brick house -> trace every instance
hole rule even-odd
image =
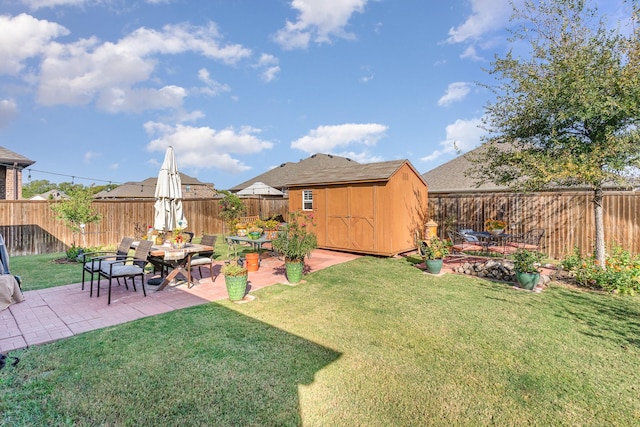
[[[22,198],[22,170],[34,164],[35,162],[19,154],[0,146],[0,200],[18,200]]]

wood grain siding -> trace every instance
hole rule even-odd
[[[504,219],[509,225],[509,233],[519,233],[534,228],[542,228],[546,230],[542,245],[543,251],[553,258],[559,259],[571,252],[574,247],[579,247],[582,253],[591,253],[595,239],[593,206],[592,201],[594,195],[590,192],[568,192],[546,193],[522,194],[507,193],[451,195],[429,194],[429,217],[438,223],[440,236],[444,236],[445,226],[450,225],[457,229],[464,228],[483,230],[485,219],[492,218]],[[633,253],[640,253],[640,194],[632,192],[606,192],[603,202],[605,235],[607,246],[617,244]]]
[[[50,208],[51,201],[36,201],[20,200],[18,201],[0,201],[0,232],[4,238],[9,252],[11,256],[59,252],[64,251],[75,241],[78,246],[82,243],[78,236],[74,236],[54,215]],[[114,246],[125,236],[133,236],[146,231],[147,225],[153,224],[154,200],[135,201],[119,200],[98,200],[93,202],[93,207],[103,216],[100,222],[88,225],[86,237],[88,246]],[[220,219],[218,201],[210,199],[190,199],[183,201],[183,208],[189,224],[187,230],[194,232],[196,236],[204,234],[216,234],[227,232],[225,223]],[[272,215],[288,215],[288,199],[242,199],[247,207],[247,215],[257,215],[261,211],[264,218]]]

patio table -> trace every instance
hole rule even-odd
[[[234,243],[247,243],[251,244],[258,254],[259,259],[258,257],[259,263],[261,259],[262,247],[263,243],[269,243],[273,240],[262,237],[256,239],[252,239],[246,236],[227,236],[227,241]]]
[[[506,233],[496,234],[491,233],[484,231],[486,232],[471,232],[467,234],[476,237],[484,248],[484,252],[488,252],[488,248],[494,243],[497,244],[501,244],[503,240],[511,237],[511,235]]]
[[[155,265],[160,264],[174,269],[167,275],[159,286],[157,291],[163,290],[168,284],[180,274],[184,276],[187,280],[187,285],[190,287],[196,284],[191,275],[191,260],[193,256],[202,252],[210,252],[215,249],[211,246],[190,243],[186,243],[183,248],[175,248],[171,246],[157,245],[153,246],[149,254],[149,262]]]

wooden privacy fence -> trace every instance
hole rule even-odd
[[[71,244],[82,245],[82,241],[79,235],[74,236],[68,228],[61,221],[56,219],[50,207],[51,201],[39,201],[19,200],[17,201],[0,201],[0,232],[4,238],[9,254],[13,256],[59,252],[65,251]],[[85,234],[87,246],[114,246],[125,236],[139,237],[146,233],[147,225],[153,225],[155,200],[96,200],[91,204],[102,217],[100,222],[87,225]],[[217,234],[227,232],[225,223],[220,219],[220,211],[218,199],[187,199],[182,202],[184,212],[189,224],[187,230],[194,232],[196,236],[204,234]],[[286,219],[288,211],[288,199],[264,199],[250,198],[242,200],[247,208],[246,215],[260,215],[264,218],[273,215],[283,215]]]
[[[480,231],[484,230],[484,220],[492,218],[505,220],[508,224],[508,233],[520,233],[533,228],[544,228],[545,233],[542,243],[542,251],[556,259],[561,259],[577,247],[584,253],[592,252],[595,239],[595,227],[593,208],[593,192],[567,192],[523,194],[507,193],[449,195],[429,195],[428,216],[437,223],[440,236],[444,237],[446,227],[457,229],[468,228]],[[634,254],[640,253],[640,194],[633,192],[606,192],[603,200],[605,238],[607,247],[617,244]]]

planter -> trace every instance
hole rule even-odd
[[[302,278],[303,268],[304,264],[303,261],[285,261],[285,265],[287,280],[291,283],[299,283]]]
[[[236,232],[237,235],[243,237],[247,235],[247,231],[246,228],[238,228]]]
[[[258,271],[259,267],[259,254],[257,253],[248,253],[245,255],[246,263],[246,267],[248,271]]]
[[[489,233],[496,236],[500,235],[504,233],[504,229],[494,229],[492,230],[488,230]]]
[[[529,290],[533,290],[538,283],[540,278],[540,273],[531,273],[515,272],[516,280],[521,288]]]
[[[256,240],[260,238],[261,234],[260,232],[252,231],[253,232],[248,232],[248,237],[253,240]]]
[[[432,274],[439,274],[442,268],[443,264],[443,260],[441,259],[436,259],[432,260],[427,259],[425,262],[427,271]]]
[[[275,230],[265,230],[265,238],[269,240],[273,240],[274,239],[277,237],[277,233],[278,231],[274,229]]]
[[[247,274],[236,276],[225,276],[225,282],[230,302],[231,301],[238,301],[243,299],[246,291],[248,276]]]

